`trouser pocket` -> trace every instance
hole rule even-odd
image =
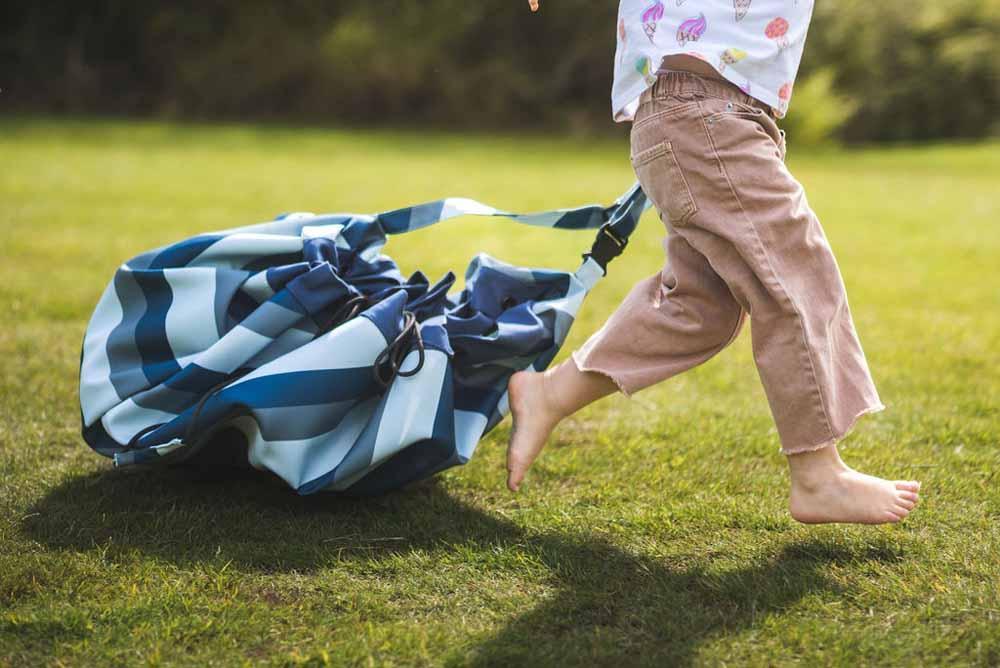
[[[643,189],[660,212],[664,214],[672,225],[679,226],[688,221],[698,209],[687,181],[678,163],[670,140],[662,140],[632,155],[631,160],[634,171]]]

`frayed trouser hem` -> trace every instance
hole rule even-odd
[[[582,372],[589,372],[598,373],[612,380],[620,392],[627,398],[631,398],[632,394],[623,384],[618,378],[608,371],[595,367],[585,365],[577,356],[580,351],[574,350],[570,356],[577,369]]]
[[[877,413],[885,410],[885,406],[880,403],[877,405],[868,407],[858,412],[844,431],[839,435],[818,444],[793,448],[780,447],[779,452],[787,456],[805,453],[812,452],[837,444],[851,432],[860,418],[866,415]]]

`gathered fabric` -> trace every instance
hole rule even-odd
[[[621,252],[649,202],[637,183],[608,207],[594,205],[529,214],[508,213],[466,198],[450,198],[373,215],[293,213],[266,223],[199,235],[134,257],[120,267],[102,295],[86,330],[81,358],[80,401],[85,441],[120,467],[249,466],[272,472],[302,495],[323,490],[352,494],[382,493],[470,460],[479,440],[507,414],[506,381],[518,369],[545,369],[560,349],[585,295],[603,277],[609,261]],[[576,272],[520,267],[479,253],[467,267],[463,289],[456,290],[453,272],[433,283],[418,271],[406,277],[383,249],[388,238],[462,215],[486,216],[555,229],[598,229],[597,237]]]

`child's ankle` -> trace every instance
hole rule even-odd
[[[793,483],[809,488],[818,486],[840,472],[848,470],[847,466],[840,457],[835,445],[831,445],[820,449],[788,455],[789,467]]]
[[[563,404],[564,397],[562,392],[560,392],[557,379],[553,377],[556,368],[552,368],[541,373],[541,380],[542,400],[544,403],[546,413],[558,422],[573,412],[573,410]]]

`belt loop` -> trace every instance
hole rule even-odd
[[[671,74],[669,70],[658,69],[654,86],[653,97],[656,99],[660,99],[668,93],[671,84],[670,80]]]

